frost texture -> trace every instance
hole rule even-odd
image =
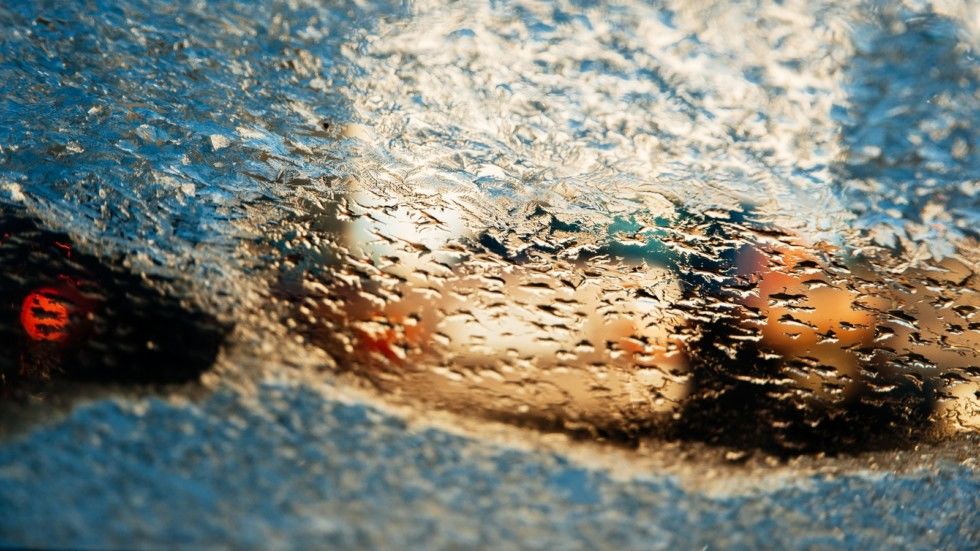
[[[383,393],[469,414],[590,435],[632,437],[650,433],[792,450],[886,446],[980,427],[977,307],[977,35],[970,4],[864,6],[821,3],[663,3],[643,4],[500,2],[323,5],[299,2],[134,2],[94,11],[30,4],[2,8],[0,194],[99,252],[125,255],[128,267],[171,278],[204,304],[247,327],[266,315],[284,337],[297,338],[333,370],[367,381]]]

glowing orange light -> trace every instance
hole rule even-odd
[[[28,336],[35,341],[59,342],[67,339],[70,335],[70,312],[69,307],[70,303],[57,289],[43,288],[30,292],[23,302],[20,317],[21,323]]]

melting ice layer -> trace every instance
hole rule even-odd
[[[332,355],[337,368],[433,406],[531,425],[628,436],[650,431],[798,450],[885,445],[944,431],[977,430],[976,127],[976,29],[969,4],[897,5],[868,10],[841,3],[626,3],[417,3],[408,9],[379,4],[187,2],[164,6],[149,0],[90,15],[71,5],[48,11],[27,3],[1,8],[3,108],[0,195],[70,232],[93,251],[125,254],[129,266],[186,282],[198,301],[247,326],[282,300],[289,311],[282,326]],[[44,292],[15,298],[16,308],[48,312],[16,329],[60,341],[58,299]],[[271,303],[257,300],[269,279]]]
[[[866,183],[896,177],[866,166],[856,173],[858,135],[829,116],[842,108],[888,134],[858,92],[848,108],[846,80],[856,87],[888,83],[886,56],[894,41],[918,44],[940,57],[967,55],[951,20],[937,15],[884,14],[879,45],[839,56],[849,21],[841,14],[764,8],[761,20],[727,7],[669,10],[639,7],[590,10],[514,3],[454,9],[424,5],[411,18],[383,25],[351,55],[351,101],[359,122],[350,135],[361,154],[352,159],[350,177],[338,179],[297,224],[279,291],[297,303],[301,331],[332,355],[337,367],[365,376],[386,393],[408,395],[442,408],[533,425],[624,437],[650,432],[786,450],[840,450],[899,445],[925,436],[978,428],[978,360],[976,247],[970,212],[940,222],[917,207],[949,198],[949,192],[885,211],[903,221],[905,238],[905,248],[883,250],[881,228],[896,226],[844,199],[875,200]],[[974,171],[955,136],[973,130],[960,123],[927,113],[930,147],[948,147],[951,154],[938,182],[933,159],[909,168],[908,179],[929,171],[930,185],[973,197],[969,181]],[[947,76],[949,95],[976,89],[976,65],[961,64]],[[723,29],[696,28],[707,13],[721,18]],[[872,65],[875,75],[849,75]]]
[[[294,322],[310,342],[329,352],[338,368],[367,378],[384,392],[410,396],[437,407],[548,428],[558,427],[583,433],[632,437],[652,432],[742,445],[811,450],[891,446],[921,437],[977,428],[977,376],[976,275],[961,261],[953,259],[896,275],[877,272],[869,260],[799,244],[799,239],[735,213],[723,219],[678,214],[642,231],[626,223],[606,240],[571,228],[544,212],[528,216],[540,226],[520,250],[509,250],[488,232],[454,237],[436,247],[430,236],[442,232],[437,209],[407,216],[405,207],[369,208],[350,199],[340,208],[310,217],[286,246],[290,251],[277,292],[296,307]]]

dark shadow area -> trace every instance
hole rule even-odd
[[[154,289],[151,281],[110,266],[95,257],[79,252],[67,235],[46,231],[21,213],[8,209],[0,211],[0,342],[0,396],[11,399],[26,393],[43,393],[48,386],[66,382],[119,384],[165,384],[191,382],[212,366],[228,328],[214,318]]]
[[[835,368],[771,357],[770,351],[754,344],[732,347],[727,343],[750,334],[739,330],[736,320],[701,326],[701,338],[695,343],[697,354],[692,366],[692,387],[677,421],[668,427],[667,434],[672,439],[703,442],[745,450],[759,449],[779,455],[822,453],[833,455],[908,448],[927,439],[934,423],[933,415],[942,382],[937,379],[916,380],[877,366],[865,365],[847,395],[838,399],[829,399],[787,381],[790,369],[795,374],[811,372],[826,378],[826,370]]]

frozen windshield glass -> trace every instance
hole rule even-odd
[[[813,2],[775,4],[532,2],[455,3],[175,2],[144,0],[94,12],[70,3],[0,6],[0,59],[0,256],[2,397],[11,404],[81,383],[181,383],[197,380],[219,362],[207,384],[266,376],[236,366],[235,357],[250,357],[369,390],[383,400],[590,438],[632,441],[641,437],[684,439],[794,453],[896,447],[980,430],[978,285],[977,22],[968,2],[922,7]]]

